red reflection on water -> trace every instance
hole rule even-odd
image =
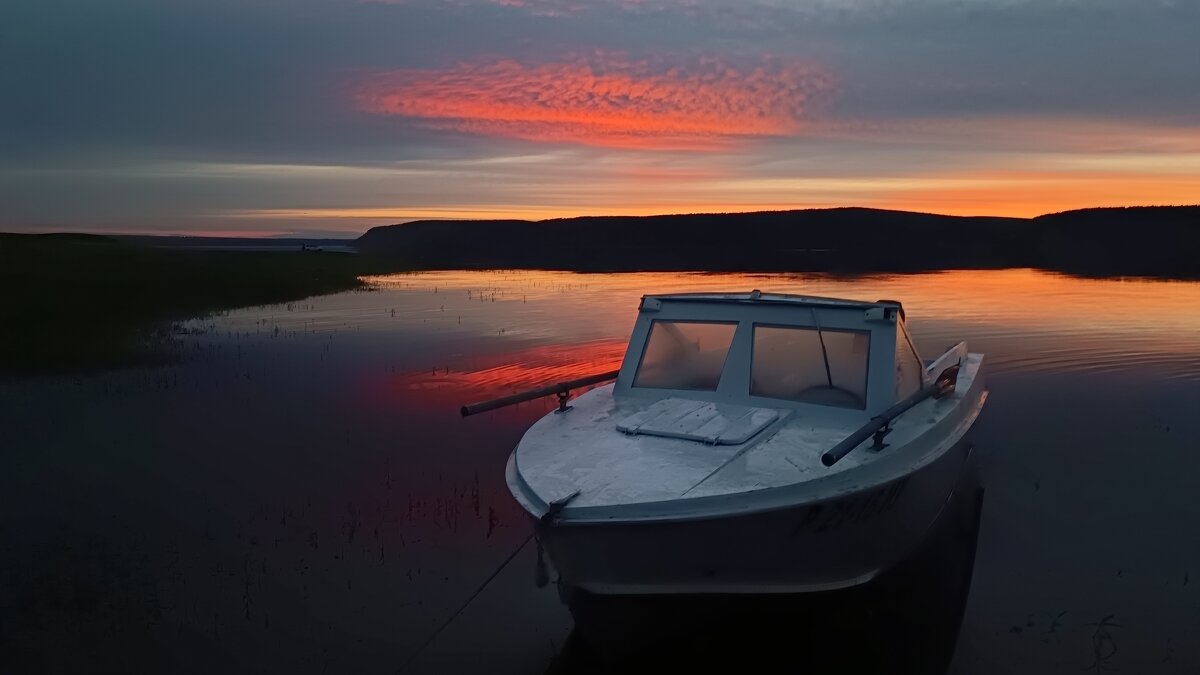
[[[616,369],[624,356],[626,345],[625,340],[597,340],[571,344],[537,345],[514,351],[474,356],[470,366],[459,365],[436,366],[426,370],[413,370],[385,374],[367,384],[367,397],[375,402],[383,402],[389,407],[398,406],[428,408],[442,408],[455,411],[464,404],[490,399]]]

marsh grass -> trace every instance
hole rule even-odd
[[[0,234],[0,376],[71,372],[158,361],[168,358],[172,322],[232,308],[295,301],[308,297],[364,287],[359,275],[396,271],[386,263],[353,254],[325,252],[223,251],[158,249],[101,236],[69,234],[39,235]]]

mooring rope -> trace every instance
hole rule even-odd
[[[483,582],[450,617],[445,620],[401,665],[398,672],[404,672],[414,660],[464,611],[518,554],[530,541],[536,537],[536,527],[520,544]],[[574,499],[579,496],[581,490],[576,490],[569,494],[550,502],[547,510],[539,519],[539,523],[543,526],[548,526],[555,522],[564,508]],[[539,540],[538,561],[538,587],[544,587],[547,583],[541,579],[546,574],[541,546]]]
[[[398,672],[404,672],[440,635],[483,591],[534,537],[535,532],[531,532],[512,553],[507,556],[504,560],[483,582],[450,617],[445,620],[401,665]]]

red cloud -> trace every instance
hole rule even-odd
[[[811,96],[829,90],[831,80],[818,68],[772,60],[741,69],[716,58],[704,58],[685,68],[600,54],[593,58],[530,66],[510,59],[487,63],[464,63],[446,70],[398,70],[367,77],[359,86],[356,97],[361,110],[424,120],[428,125],[476,134],[548,142],[564,142],[598,146],[673,149],[701,149],[717,147],[748,137],[781,136],[798,134]]]

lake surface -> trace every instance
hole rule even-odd
[[[861,277],[674,274],[591,275],[543,272],[444,272],[376,277],[375,290],[320,297],[288,305],[246,309],[182,325],[178,365],[0,384],[0,671],[392,673],[409,664],[412,672],[542,673],[562,648],[572,625],[552,588],[535,589],[533,547],[528,547],[410,664],[412,654],[528,535],[530,526],[503,486],[504,460],[526,427],[552,407],[548,400],[461,420],[460,404],[612,368],[619,361],[642,293],[749,289],[904,302],[918,349],[929,359],[960,338],[985,354],[992,396],[974,434],[986,491],[975,574],[952,668],[954,673],[1196,673],[1200,666],[1200,328],[1200,283],[1137,280],[1084,280],[1023,269]]]

